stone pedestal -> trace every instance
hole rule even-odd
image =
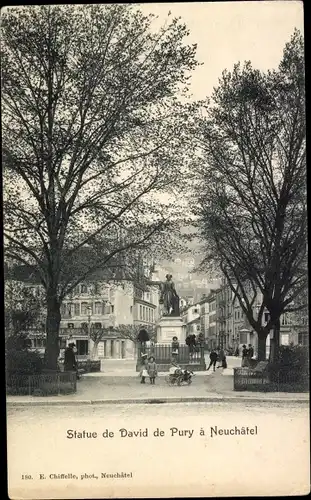
[[[180,344],[184,344],[186,336],[186,326],[183,321],[181,317],[163,316],[158,323],[157,328],[157,344],[172,344],[172,337],[176,336]]]

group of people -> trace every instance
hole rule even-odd
[[[223,349],[222,348],[218,348],[216,349],[212,349],[210,353],[210,363],[207,369],[207,371],[212,367],[214,372],[216,368],[216,364],[218,361],[218,365],[217,368],[223,368],[223,369],[227,368],[227,362],[225,353]]]
[[[141,360],[141,368],[139,374],[142,384],[146,384],[146,379],[149,378],[151,384],[155,384],[155,380],[158,374],[157,365],[153,356],[149,356],[149,359],[147,354],[143,353]],[[172,357],[171,364],[169,371],[169,376],[173,377],[178,374],[183,376],[184,380],[186,380],[191,376],[192,372],[186,369],[182,369],[179,365],[176,358]]]
[[[155,360],[156,359],[152,356],[151,355],[148,359],[148,355],[144,353],[142,355],[142,362],[141,369],[139,374],[141,378],[141,383],[144,384],[148,376],[150,380],[150,384],[155,384],[155,380],[158,374],[157,367]]]

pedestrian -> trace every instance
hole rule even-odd
[[[185,341],[189,348],[189,352],[191,358],[192,357],[195,350],[196,344],[196,336],[193,334],[189,334],[186,339],[186,341]]]
[[[223,360],[226,358],[225,353],[223,349],[224,348],[220,348],[218,352],[218,360],[219,364],[218,364],[217,368],[219,368],[223,366]]]
[[[248,354],[247,354],[249,359],[252,359],[254,355],[254,350],[251,344],[249,344],[248,347]]]
[[[245,344],[243,344],[242,347],[242,367],[247,367],[249,363],[248,362],[248,350]]]
[[[225,354],[222,360],[222,368],[225,369],[227,368],[227,365],[226,356]]]
[[[172,339],[172,345],[171,343],[172,353],[172,359],[176,360],[177,362],[179,351],[179,342],[177,337],[175,335]]]
[[[74,343],[69,343],[66,349],[65,348],[64,359],[64,371],[68,372],[69,371],[76,371],[77,373],[77,364],[74,349],[76,347]]]
[[[218,355],[215,349],[212,349],[212,350],[209,357],[210,357],[210,363],[207,369],[207,371],[209,370],[212,365],[213,367],[213,371],[215,372],[216,363],[218,358]]]
[[[145,382],[146,377],[148,377],[148,363],[147,354],[143,353],[145,354],[142,354],[142,362],[141,367],[140,374],[139,374],[141,378],[141,383],[144,384]]]
[[[155,379],[157,375],[157,366],[155,362],[155,358],[152,356],[149,357],[148,367],[147,369],[151,384],[155,384]]]

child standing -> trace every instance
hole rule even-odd
[[[172,360],[175,360],[177,362],[179,351],[179,342],[177,337],[175,335],[172,339],[172,345],[171,343],[172,353]]]
[[[157,366],[155,362],[155,360],[153,356],[150,356],[149,358],[148,367],[147,369],[151,384],[155,384],[155,379],[157,375]]]
[[[141,383],[144,384],[145,382],[145,380],[148,375],[148,365],[147,354],[143,354],[142,357],[141,362],[142,362],[141,366],[140,375],[141,379]]]

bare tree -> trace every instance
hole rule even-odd
[[[135,6],[124,5],[36,6],[7,9],[2,18],[2,74],[3,82],[2,103],[3,151],[5,188],[4,197],[6,255],[39,271],[41,282],[46,292],[47,314],[47,365],[54,370],[57,365],[60,305],[64,297],[81,281],[98,269],[128,259],[132,251],[143,250],[153,245],[159,247],[177,225],[180,214],[176,202],[184,184],[191,146],[187,129],[187,122],[195,106],[186,102],[188,75],[196,66],[195,47],[184,44],[183,40],[187,33],[187,28],[175,18],[155,33],[152,26],[152,16],[144,16]],[[181,106],[176,98],[178,94],[184,97],[185,104]]]
[[[304,76],[304,60],[303,39],[297,30],[285,48],[283,58],[278,69],[265,74],[253,69],[250,62],[235,66],[233,72],[224,72],[207,111],[208,115],[201,123],[202,166],[197,190],[198,202],[196,213],[205,247],[205,256],[203,267],[207,268],[212,264],[219,267],[238,300],[251,326],[258,333],[259,347],[259,359],[265,359],[266,337],[273,330],[271,359],[275,358],[278,348],[281,314],[299,309],[304,305],[295,304],[296,299],[307,286],[306,257],[306,233],[307,229]],[[269,311],[269,319],[267,323],[262,322],[265,309]],[[257,311],[255,306],[258,301],[260,306]]]
[[[156,329],[154,325],[136,324],[130,325],[124,324],[122,325],[118,325],[115,329],[114,327],[114,332],[123,339],[129,339],[134,343],[138,343],[138,337],[139,333],[142,329],[146,331],[149,337],[149,341],[155,341],[156,337]]]

